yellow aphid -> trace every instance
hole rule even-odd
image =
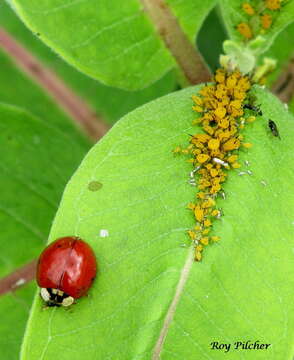
[[[210,228],[208,228],[202,231],[202,235],[206,235],[210,232]]]
[[[213,216],[219,216],[220,212],[219,210],[215,209],[211,212],[212,217]]]
[[[211,240],[215,242],[219,241],[220,239],[220,237],[218,236],[211,236]]]
[[[218,118],[222,118],[224,117],[226,113],[226,109],[223,107],[218,107],[214,112],[214,113]]]
[[[212,87],[214,86],[209,85],[204,87],[200,90],[199,94],[203,96],[203,97],[208,96],[209,96],[212,90]]]
[[[207,208],[211,207],[215,205],[215,201],[211,198],[209,198],[203,202],[202,205],[203,208]]]
[[[195,204],[190,202],[189,204],[188,202],[187,208],[193,210],[194,210],[196,205]]]
[[[272,23],[272,19],[271,15],[267,14],[265,14],[260,17],[260,18],[262,26],[265,29],[269,29]]]
[[[194,111],[199,112],[200,113],[204,111],[202,107],[197,105],[198,106],[194,106],[192,107]]]
[[[197,225],[193,228],[197,231],[199,231],[203,228],[199,225]]]
[[[195,254],[195,260],[197,261],[201,261],[202,257],[202,255],[200,251],[196,251]]]
[[[247,39],[251,39],[253,36],[252,31],[250,27],[247,23],[240,23],[239,25],[238,23],[237,29],[241,35]]]
[[[199,183],[205,188],[210,186],[211,185],[210,181],[204,178],[205,179],[200,179]]]
[[[214,129],[210,126],[203,126],[203,128],[208,134],[213,135],[214,133]]]
[[[226,84],[228,88],[233,88],[235,87],[237,82],[237,78],[233,76],[229,76],[227,80]]]
[[[218,149],[220,145],[220,141],[217,139],[210,139],[208,143],[208,148],[212,150]]]
[[[204,199],[205,197],[205,193],[203,192],[199,192],[198,191],[197,196],[199,199]]]
[[[203,250],[203,246],[200,244],[195,247],[196,251],[202,252],[201,251]]]
[[[234,91],[234,98],[237,99],[241,100],[243,101],[246,96],[246,93],[242,90],[238,88],[235,88]]]
[[[230,106],[235,108],[236,109],[240,109],[242,106],[242,102],[239,100],[234,100],[230,102]]]
[[[200,149],[196,149],[192,151],[192,154],[195,155],[201,154],[201,150]]]
[[[194,231],[190,230],[187,231],[189,236],[192,240],[195,240],[196,238],[196,233]]]
[[[239,168],[241,167],[240,163],[236,162],[235,162],[232,164],[232,168],[236,168],[234,169]]]
[[[202,208],[201,208],[198,204],[195,208],[194,212],[196,220],[200,222],[202,222],[202,221],[204,217],[204,212]]]
[[[180,153],[182,150],[180,146],[178,146],[172,151],[175,153]]]
[[[223,72],[218,72],[215,76],[215,81],[219,83],[223,83],[225,80],[225,76]]]
[[[218,137],[220,140],[221,141],[228,139],[231,135],[231,132],[229,131],[221,131],[218,135]]]
[[[256,119],[256,117],[254,116],[248,116],[250,117],[246,118],[246,121],[250,123],[254,122]]]
[[[197,158],[196,156],[198,162],[201,164],[205,162],[210,159],[209,155],[205,154],[199,154],[198,156],[197,154]]]
[[[211,187],[210,192],[212,194],[214,194],[220,191],[221,187],[221,185],[219,184],[215,184]]]
[[[215,97],[218,98],[220,102],[224,105],[228,103],[228,97],[224,96],[226,95],[226,90],[223,89],[225,88],[218,88],[215,92]],[[220,84],[219,87],[221,86]]]
[[[208,245],[209,241],[209,238],[207,237],[202,237],[200,240],[201,244],[206,245]]]
[[[242,6],[243,9],[245,13],[251,16],[255,14],[255,11],[253,7],[248,3],[244,3]]]
[[[268,0],[264,1],[266,2],[266,7],[270,10],[276,10],[280,9],[281,5],[281,0]]]
[[[250,89],[251,85],[249,79],[246,77],[242,77],[238,82],[238,87],[244,91],[246,91]]]
[[[198,149],[200,149],[204,148],[204,145],[200,142],[193,138],[192,137],[191,143],[195,145]]]
[[[238,159],[238,155],[232,155],[227,158],[227,162],[232,163],[233,163]]]
[[[192,125],[196,125],[200,123],[202,118],[196,118],[198,119],[194,119],[192,122]]]
[[[229,120],[226,118],[222,118],[224,119],[220,119],[218,122],[219,127],[223,128],[224,129],[228,128],[230,124]]]
[[[201,143],[205,143],[209,141],[211,137],[209,135],[205,134],[195,134],[197,135],[193,135],[193,139],[194,139],[199,142]]]
[[[252,147],[252,143],[242,143],[242,146],[246,148],[251,148]]]
[[[235,138],[232,138],[230,139],[223,144],[223,150],[225,151],[229,151],[237,149],[240,147],[240,143],[239,139]]]
[[[210,170],[210,174],[213,178],[214,177],[218,175],[218,170],[214,168]]]
[[[192,95],[192,98],[194,102],[198,105],[202,105],[203,104],[203,100],[198,96]]]
[[[205,219],[204,222],[204,226],[207,227],[211,226],[212,224],[210,220],[209,219]]]

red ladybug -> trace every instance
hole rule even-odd
[[[86,294],[95,278],[97,269],[96,260],[94,253],[90,246],[78,237],[68,236],[56,240],[44,249],[39,258],[37,269],[37,282],[41,289],[40,295],[49,306],[69,306],[78,298]]]

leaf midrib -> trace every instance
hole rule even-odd
[[[188,251],[188,255],[185,262],[183,267],[176,287],[174,296],[168,309],[158,338],[152,354],[152,360],[159,360],[162,349],[164,345],[165,340],[176,310],[179,301],[190,273],[192,267],[194,262],[194,248],[192,245]]]

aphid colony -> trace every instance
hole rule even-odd
[[[199,96],[192,96],[194,103],[193,110],[202,115],[192,123],[200,124],[204,132],[191,135],[190,144],[186,149],[176,148],[174,152],[192,155],[188,161],[192,163],[194,168],[190,174],[190,185],[197,185],[193,175],[197,176],[198,193],[196,194],[197,200],[188,204],[188,208],[192,211],[196,222],[196,226],[187,233],[195,245],[195,260],[200,262],[204,247],[210,243],[218,241],[219,236],[209,236],[213,220],[221,216],[221,211],[216,208],[216,198],[218,194],[224,197],[222,186],[227,176],[227,170],[239,168],[237,149],[241,147],[250,148],[253,144],[244,142],[240,132],[246,124],[255,121],[255,116],[243,117],[246,97],[251,85],[250,80],[247,76],[243,76],[238,70],[228,74],[224,69],[218,69],[214,77],[214,83],[204,86],[199,92]]]
[[[259,0],[252,2],[246,2],[242,4],[242,10],[248,17],[248,21],[239,23],[237,27],[238,32],[242,35],[244,39],[249,40],[255,37],[259,34],[265,33],[271,26],[273,21],[275,20],[276,14],[273,13],[280,9],[282,4],[282,0]]]

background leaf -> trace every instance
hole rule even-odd
[[[209,66],[213,73],[219,66],[219,56],[223,53],[223,49],[222,44],[227,38],[227,34],[223,22],[221,18],[220,12],[218,6],[209,13],[202,26],[198,34],[197,39],[197,45],[206,62]]]
[[[279,75],[285,70],[285,66],[287,66],[289,61],[294,54],[294,44],[292,40],[294,37],[294,22],[288,26],[278,35],[273,44],[267,51],[264,55],[265,56],[273,58],[277,60],[277,64],[275,70],[269,75],[268,80],[268,84],[271,85],[277,80]]]
[[[32,301],[36,286],[35,283],[32,282],[12,293],[8,293],[0,297],[0,314],[1,318],[0,339],[1,359],[5,360],[14,360],[19,359],[19,352],[22,340]]]
[[[48,101],[48,116],[44,117],[43,121],[39,120],[23,110],[0,102],[0,138],[1,160],[0,169],[1,173],[0,180],[1,193],[0,212],[1,239],[0,246],[0,277],[4,277],[35,258],[47,241],[48,233],[64,187],[72,173],[89,147],[86,141],[81,137],[66,134],[68,130],[65,119],[63,132],[59,129],[47,124],[47,120],[51,120],[50,116],[60,115]],[[19,351],[36,283],[30,283],[19,289],[16,281],[13,293],[8,293],[0,297],[0,315],[1,319],[0,334],[1,359],[6,360],[19,359]]]
[[[72,139],[64,133],[18,108],[7,105],[1,103],[0,110],[0,146],[2,154],[0,168],[1,174],[0,181],[1,185],[0,221],[2,231],[1,240],[1,260],[0,275],[4,276],[35,257],[46,242],[49,228],[59,202],[62,191],[70,176],[79,163],[88,147]]]
[[[0,5],[0,24],[47,67],[52,70],[81,97],[94,108],[97,114],[100,114],[107,123],[112,124],[118,119],[135,108],[153,99],[166,94],[174,90],[176,86],[175,75],[171,72],[167,73],[162,79],[141,91],[131,92],[109,87],[102,84],[86,76],[67,64],[49,48],[44,45],[42,41],[23,25],[16,15],[6,3],[2,2]],[[62,128],[70,132],[69,123],[65,118],[66,116],[56,105],[54,109],[53,103],[46,93],[42,89],[23,73],[21,69],[16,68],[11,60],[4,54],[0,51],[1,61],[0,75],[2,80],[0,83],[0,101],[11,103],[25,108],[39,117],[45,118],[54,124],[58,124]]]
[[[106,0],[95,2],[84,0],[77,0],[66,4],[59,0],[47,0],[41,2],[37,0],[8,0],[11,5],[31,30],[36,33],[48,45],[70,63],[86,74],[91,76],[108,85],[133,90],[145,87],[159,79],[176,65],[175,61],[165,46],[149,16],[143,9],[143,1],[131,0],[123,2],[117,0],[110,2]],[[177,16],[180,25],[190,41],[194,44],[196,35],[205,17],[216,2],[214,0],[200,1],[188,0],[184,2],[173,0],[167,0],[167,4],[172,12]]]
[[[248,23],[249,21],[253,22],[253,19],[243,11],[242,6],[247,1],[239,0],[220,0],[220,3],[225,24],[227,28],[230,38],[237,41],[244,41],[244,37],[236,30],[237,25],[243,22]],[[260,49],[260,53],[266,51],[272,44],[276,36],[288,25],[293,22],[294,16],[294,1],[284,1],[280,10],[278,11],[271,11],[267,9],[263,12],[271,15],[273,19],[273,22],[270,28],[263,33],[262,35],[266,40],[264,44]],[[257,3],[248,2],[256,8],[257,4],[262,7],[262,3],[261,1]],[[262,28],[257,26],[258,30]],[[256,32],[255,36],[258,34]],[[258,18],[257,23],[258,25]]]
[[[195,197],[195,189],[187,184],[190,168],[184,158],[175,158],[171,151],[177,144],[186,144],[192,129],[190,124],[195,115],[191,110],[191,94],[196,94],[199,86],[171,94],[146,105],[127,115],[91,150],[67,186],[50,234],[50,241],[65,235],[78,235],[90,243],[96,252],[99,265],[99,274],[88,297],[81,298],[71,310],[50,308],[43,312],[41,299],[36,295],[22,350],[22,360],[46,360],[58,355],[60,360],[95,359],[150,359],[166,315],[180,282],[187,276],[187,282],[182,292],[162,350],[161,359],[235,359],[241,353],[233,350],[228,353],[212,351],[209,344],[213,341],[228,342],[254,340],[272,344],[267,351],[242,351],[242,359],[258,359],[283,360],[292,358],[293,310],[292,302],[293,268],[290,255],[293,227],[292,211],[294,202],[292,140],[291,135],[294,125],[293,117],[274,96],[257,87],[253,93],[264,114],[245,129],[245,140],[254,143],[253,149],[240,151],[241,170],[252,170],[252,175],[239,176],[239,170],[231,171],[225,187],[226,200],[217,199],[225,215],[215,223],[213,234],[222,236],[220,243],[207,247],[202,263],[192,263],[193,250],[184,231],[194,225],[192,215],[184,207]],[[269,116],[277,124],[282,139],[273,136],[268,127]],[[88,187],[92,181],[100,181],[103,185],[99,191],[93,192]],[[100,229],[108,229],[109,237],[100,237]],[[250,166],[243,165],[246,159]]]

